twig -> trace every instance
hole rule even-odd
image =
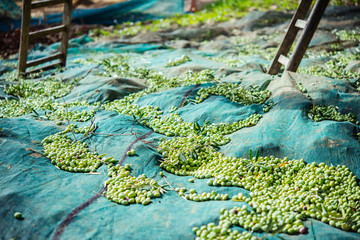
[[[96,150],[96,145],[92,139],[90,137],[89,140],[90,140],[92,145],[94,145],[94,152],[98,152]]]
[[[166,176],[162,176],[163,178],[170,187],[171,189],[175,191],[175,188],[167,181]]]
[[[133,134],[121,134],[107,133],[90,133],[93,135],[107,135],[107,137],[110,136],[126,136],[135,135]]]
[[[158,147],[150,143],[154,143],[149,141],[143,140],[141,140],[143,143],[148,145],[155,149],[158,149]]]
[[[136,120],[132,127],[130,131],[132,133],[133,132],[133,128],[138,124],[141,119],[139,121],[136,119],[134,120]]]
[[[183,196],[181,196],[176,192],[174,187],[167,181],[166,176],[162,176],[164,180],[165,180],[172,190],[173,190],[181,197],[187,201],[189,200],[187,199]]]
[[[66,119],[68,123],[68,126],[72,125],[70,123],[70,121],[68,115],[68,108],[66,104],[67,104],[64,98],[62,97],[63,100],[65,104],[64,107],[65,105],[66,115]],[[77,140],[77,139],[73,131],[71,131],[72,134],[75,140],[76,142]]]

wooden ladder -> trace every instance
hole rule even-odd
[[[330,0],[317,0],[313,8],[307,21],[304,20],[311,6],[312,0],[302,0],[299,5],[292,19],[289,27],[274,59],[268,72],[268,74],[275,75],[279,73],[282,64],[285,66],[285,70],[293,72],[296,72],[314,34],[323,15]],[[286,57],[300,29],[304,29],[300,37],[290,58]]]
[[[66,64],[67,53],[68,43],[71,21],[72,0],[39,0],[35,1],[29,0],[23,0],[23,9],[21,27],[20,45],[19,54],[20,52],[18,68],[19,75],[27,74],[26,69],[30,67],[36,66],[48,62],[53,61],[58,59],[58,62],[42,67],[33,70],[30,72],[35,72],[40,70],[44,70],[52,68],[58,65],[65,66]],[[64,4],[63,16],[63,20],[62,25],[40,30],[33,32],[29,32],[31,19],[31,10],[33,9],[56,5],[58,4]],[[57,53],[38,59],[30,61],[27,61],[28,50],[29,42],[41,37],[52,34],[58,33],[62,32],[60,51]]]

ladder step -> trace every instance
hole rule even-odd
[[[59,25],[61,26],[50,27],[52,28],[43,29],[38,31],[32,32],[29,33],[29,37],[30,41],[34,39],[42,37],[48,35],[65,31],[66,30],[66,26],[64,25]]]
[[[307,21],[299,19],[298,18],[295,24],[295,27],[302,29],[304,29],[307,23]]]
[[[27,62],[26,65],[27,68],[30,67],[36,66],[41,64],[47,62],[61,58],[64,55],[61,52],[45,57],[31,61]]]
[[[284,65],[285,66],[288,64],[289,60],[286,56],[282,55],[280,55],[278,61],[280,63]]]
[[[57,63],[52,64],[37,68],[31,70],[27,72],[26,73],[26,74],[30,74],[38,72],[43,70],[43,71],[55,68],[59,66],[60,65],[62,64],[59,62],[55,62]]]
[[[67,0],[40,0],[38,1],[32,2],[31,5],[31,9],[33,9],[45,7],[54,5],[59,4],[61,4],[67,2]]]

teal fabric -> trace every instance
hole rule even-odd
[[[337,105],[345,113],[352,111],[360,120],[360,95],[351,83],[341,80],[298,74],[284,73],[282,78],[275,78],[262,72],[266,60],[255,57],[247,59],[245,64],[234,67],[207,58],[205,51],[186,49],[171,49],[162,44],[143,44],[129,45],[113,42],[95,43],[86,37],[70,44],[67,68],[63,72],[55,74],[66,80],[76,77],[84,77],[79,83],[64,99],[68,102],[85,99],[90,103],[116,100],[146,87],[142,80],[117,77],[103,77],[98,75],[102,67],[95,63],[84,64],[74,61],[80,59],[99,59],[120,54],[129,56],[132,66],[148,68],[160,71],[169,76],[177,76],[192,70],[213,69],[220,81],[235,82],[247,87],[254,85],[273,91],[269,100],[277,104],[267,113],[263,112],[263,105],[257,104],[246,106],[231,101],[222,96],[212,96],[199,104],[189,104],[177,110],[184,120],[190,122],[210,121],[211,123],[232,122],[244,119],[254,113],[260,113],[264,116],[256,126],[242,129],[230,135],[231,142],[221,147],[221,151],[227,156],[248,157],[249,149],[259,150],[261,155],[271,155],[293,159],[304,158],[308,163],[345,164],[360,178],[360,144],[354,134],[360,131],[359,126],[351,123],[330,121],[314,122],[306,116],[314,104]],[[45,137],[65,129],[51,121],[37,120],[30,115],[9,119],[0,119],[0,176],[0,239],[55,239],[55,233],[63,230],[60,239],[192,239],[196,237],[190,228],[218,220],[220,209],[241,206],[243,202],[223,201],[197,202],[187,201],[170,191],[147,206],[137,205],[124,206],[113,203],[101,196],[95,199],[107,179],[107,166],[99,167],[97,175],[65,172],[54,167],[49,160],[38,153],[44,151],[40,143]],[[136,124],[132,117],[109,111],[99,110],[95,117],[98,128],[95,135],[87,143],[100,154],[107,154],[132,166],[132,175],[136,176],[144,173],[149,177],[165,183],[158,173],[163,170],[159,167],[160,156],[152,145],[157,146],[163,135],[151,132],[149,128]],[[166,113],[174,106],[178,107],[185,97],[194,99],[199,88],[213,85],[213,83],[181,87],[147,95],[136,100],[135,104],[157,106]],[[285,235],[257,234],[273,239],[360,239],[359,234],[339,230],[316,220],[308,219],[305,225],[310,229],[307,235]],[[247,193],[244,189],[232,187],[209,187],[206,179],[196,179],[195,183],[188,183],[189,177],[180,177],[164,172],[168,180],[174,187],[194,188],[200,193],[214,190],[220,193],[228,193],[230,197],[240,192]],[[177,58],[186,53],[193,61],[171,68],[164,67],[169,60]],[[53,45],[38,51],[34,50],[30,55],[36,57],[48,54],[57,46]],[[312,97],[312,102],[295,86],[300,81]],[[137,156],[125,157],[129,145],[136,150]],[[21,221],[15,219],[13,214],[19,210],[25,218]],[[3,74],[0,86],[8,83]],[[94,199],[90,205],[83,206],[90,199]],[[131,128],[138,136],[131,135]],[[136,137],[147,136],[141,141]],[[76,124],[86,126],[89,122]],[[83,205],[81,211],[74,211]],[[64,221],[70,216],[71,221]],[[219,56],[221,52],[211,55]],[[2,98],[7,96],[2,92]],[[51,71],[44,74],[50,75]]]
[[[12,0],[2,0],[0,3],[0,19],[3,18],[16,19],[20,19],[22,14],[21,11],[21,10],[17,4]]]
[[[110,25],[130,21],[134,22],[171,16],[178,13],[183,13],[184,7],[184,0],[127,0],[104,7],[92,9],[74,9],[72,12],[72,22],[79,24],[97,24]],[[13,0],[2,0],[0,3],[0,31],[9,31],[21,27],[21,10]],[[62,22],[62,13],[46,14],[46,20],[43,18],[31,18],[31,25],[44,24],[53,24]]]

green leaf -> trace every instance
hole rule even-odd
[[[198,157],[195,150],[189,150],[190,155],[194,160],[198,158]]]
[[[190,157],[194,159],[193,155],[192,150],[188,150]]]
[[[199,134],[202,130],[200,129],[202,129],[198,122],[194,122],[193,125],[193,129],[196,134]]]
[[[36,116],[39,117],[41,116],[35,111],[37,110],[33,109],[32,108],[32,112],[35,113]]]
[[[259,157],[260,153],[260,152],[261,151],[257,150],[255,158],[255,161],[257,161]]]
[[[180,153],[179,158],[180,162],[187,164],[187,160],[185,154],[184,153]]]
[[[194,129],[196,130],[200,130],[201,128],[198,122],[194,122]]]
[[[197,151],[193,151],[194,159],[197,159],[198,157],[198,156],[196,152]]]
[[[210,143],[210,146],[214,148],[215,150],[219,150],[221,148],[217,145],[219,144]]]

